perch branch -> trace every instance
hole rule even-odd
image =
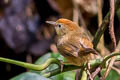
[[[83,67],[84,66],[79,66],[69,65],[64,65],[63,71],[61,72],[61,69],[60,68],[47,72],[44,74],[43,75],[43,76],[48,77],[50,77],[58,74],[69,71],[79,69]],[[100,65],[101,61],[102,60],[97,59],[95,60],[91,60],[90,63],[90,67],[93,68],[99,65]],[[83,65],[85,66],[87,65]]]
[[[25,68],[30,69],[37,71],[40,71],[47,68],[50,64],[55,63],[60,65],[60,61],[58,59],[52,58],[48,59],[47,61],[42,64],[36,65],[38,64],[33,64],[27,63],[20,61],[18,61],[10,59],[0,57],[0,61],[3,62],[4,62],[17,65]],[[102,61],[100,59],[92,60],[90,62],[90,67],[93,68],[101,64],[102,62],[102,66],[105,66],[107,61],[108,60],[112,57],[115,56],[120,55],[120,53],[114,53],[108,56]],[[44,74],[43,75],[43,76],[48,77],[50,77],[56,75],[60,73],[62,73],[60,68],[53,70]],[[82,66],[77,66],[69,65],[65,65],[63,71],[64,72],[72,70],[80,69]],[[120,60],[120,59],[119,59],[120,57],[118,57],[117,58],[118,60]]]
[[[81,66],[77,67],[79,66],[67,65],[65,65],[62,72],[61,73],[61,68],[60,70],[59,68],[45,73],[44,75],[43,73],[43,76],[48,77],[54,76],[58,74],[69,71],[79,69],[83,67]],[[106,64],[107,65],[109,64],[107,63],[109,59],[113,57],[113,56],[117,56],[120,55],[120,53],[113,53],[110,55],[105,57],[104,60],[97,59],[95,60],[91,60],[90,63],[90,67],[93,68],[99,65],[103,68],[106,68]],[[118,61],[117,59],[118,62],[120,59],[120,57],[117,57]]]
[[[3,62],[4,62],[17,65],[25,68],[34,70],[38,71],[42,70],[46,68],[52,63],[60,64],[60,61],[54,58],[52,58],[48,59],[45,63],[39,65],[27,63],[23,62],[10,59],[0,57],[0,61]]]
[[[107,66],[105,65],[109,65],[107,64],[106,64],[109,59],[115,56],[116,56],[120,55],[120,53],[114,53],[113,51],[113,53],[106,57],[105,58],[102,62],[101,65],[101,67],[105,68]]]

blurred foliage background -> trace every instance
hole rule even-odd
[[[76,22],[81,26],[86,27],[93,36],[98,28],[99,24],[98,23],[98,9],[99,11],[97,0],[0,0],[0,56],[8,58],[26,62],[31,63],[35,63],[35,62],[40,56],[44,55],[49,52],[52,52],[51,54],[49,53],[49,55],[57,55],[58,51],[55,44],[56,42],[56,38],[55,34],[54,27],[50,26],[45,23],[46,20],[52,20],[54,21],[62,17],[65,18],[72,20]],[[25,69],[14,65],[0,62],[0,79],[3,80],[7,80],[23,72],[29,71]],[[101,49],[104,47],[99,47],[98,50],[103,53],[102,54],[103,56],[107,55],[112,48],[111,45],[111,40],[110,38],[108,28],[105,32],[104,37],[104,41],[106,49],[102,52]],[[120,35],[120,30],[119,23],[120,19],[115,14],[115,22],[114,20],[115,26],[115,32],[117,43],[119,43]],[[101,5],[102,7],[102,13],[103,17],[106,15],[109,10],[109,0],[103,0]],[[56,80],[73,80],[75,74],[72,72],[68,75],[73,78],[69,79],[63,79],[66,78],[62,76],[61,78],[54,77],[53,79]],[[38,77],[41,76],[33,73],[29,75],[33,75]],[[45,59],[41,59],[44,60],[50,57],[51,56],[47,57],[46,55]],[[13,80],[20,80],[15,77]],[[22,75],[29,74],[30,73],[26,73]],[[50,80],[48,79],[42,79],[45,80]],[[65,76],[69,74],[67,74],[63,75]],[[26,77],[25,79],[22,80],[26,80]],[[38,80],[40,79],[35,79]]]

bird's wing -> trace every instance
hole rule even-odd
[[[85,55],[89,53],[93,53],[94,51],[93,46],[90,40],[84,35],[78,34],[74,34],[76,35],[72,35],[68,40],[68,41],[65,42],[65,43],[58,46],[58,49],[63,56],[70,57],[78,57],[80,55]]]
[[[91,41],[87,38],[85,34],[83,34],[79,40],[83,50],[79,50],[81,51],[79,52],[81,56],[83,53],[83,55],[91,53],[95,54],[99,54],[94,48],[93,50],[93,45]]]
[[[64,45],[60,45],[59,44],[58,49],[63,56],[68,57],[78,57],[78,53],[77,53],[79,50],[79,48],[77,48],[75,44],[72,43],[72,41],[70,41],[63,44]],[[78,51],[77,51],[77,50],[78,50]]]
[[[86,35],[87,34],[81,33],[83,34],[79,33],[77,34],[76,34],[70,37],[72,38],[66,43],[69,44],[70,48],[72,49],[71,54],[74,56],[78,57],[79,56],[83,56],[89,54],[89,53],[98,54],[98,52],[97,51],[93,49],[93,45],[91,41],[90,41]]]

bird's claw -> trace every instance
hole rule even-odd
[[[89,76],[89,79],[92,80],[93,80],[93,79],[90,72],[90,63],[88,61],[87,66],[87,67],[86,71]]]
[[[63,72],[64,64],[64,62],[62,61],[60,61],[61,65],[60,63],[61,72]]]

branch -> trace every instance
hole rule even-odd
[[[83,66],[79,66],[69,65],[64,65],[63,71],[61,72],[61,69],[59,68],[56,69],[45,73],[42,75],[45,77],[49,77],[54,76],[58,74],[69,71],[79,69]]]
[[[111,58],[115,56],[116,56],[120,55],[120,52],[116,53],[113,52],[113,53],[106,57],[105,58],[102,62],[101,65],[102,69],[103,68],[107,67],[105,66],[108,65],[107,61]],[[119,59],[118,58],[118,60],[119,60]],[[107,63],[107,64],[106,65],[106,63]]]
[[[73,21],[77,23],[78,24],[79,24],[78,20],[79,22],[79,14],[78,9],[79,11],[78,5],[74,0],[72,1],[73,3],[73,7],[74,5],[73,12]]]
[[[110,13],[108,12],[103,21],[101,25],[98,29],[96,33],[92,42],[93,42],[94,49],[96,49],[96,48],[101,37],[105,30],[106,30],[107,26],[108,26]]]
[[[98,25],[100,26],[102,23],[102,6],[103,0],[97,0],[98,10]]]
[[[103,0],[97,0],[98,8],[98,26],[99,28],[102,23],[102,6]],[[99,50],[102,56],[106,55],[105,54],[104,45],[104,35],[103,35],[100,40],[99,44],[98,45]]]
[[[39,71],[43,70],[48,67],[51,63],[55,63],[60,65],[60,61],[58,59],[52,58],[48,59],[45,63],[39,65],[27,63],[23,62],[10,59],[0,57],[0,61],[3,62],[4,62],[17,65],[25,68],[34,70]]]
[[[114,0],[110,0],[110,18],[109,31],[112,42],[113,46],[113,50],[111,51],[115,51],[116,47],[116,40],[114,30],[114,4],[115,4]]]
[[[110,12],[108,12],[103,21],[100,27],[97,31],[92,42],[93,42],[94,48],[95,50],[101,37],[104,32],[108,26],[109,22]],[[116,3],[115,7],[115,11],[119,10],[120,8],[120,0],[117,0]]]
[[[60,68],[47,72],[44,74],[43,75],[43,76],[48,77],[54,76],[61,73],[69,71],[73,70],[80,69],[84,66],[88,66],[87,65],[79,66],[69,65],[65,65],[62,72],[61,71],[61,69]],[[90,66],[91,68],[95,68],[96,66],[100,65],[102,61],[99,59],[95,59],[97,60],[91,60],[90,62]]]
[[[115,7],[114,9],[115,1],[114,0],[110,0],[110,18],[109,31],[112,42],[113,47],[112,51],[115,51],[116,47],[116,40],[114,30],[114,15],[115,11],[114,13]],[[104,74],[103,80],[105,80],[107,76],[108,75],[110,70],[111,70],[112,65],[113,65],[116,58],[117,57],[112,57],[112,58],[109,65],[108,65],[106,70]]]
[[[61,73],[69,71],[79,69],[83,67],[84,66],[77,66],[69,65],[65,65],[62,72],[61,71],[61,69],[60,68],[47,72],[44,74],[43,75],[43,76],[48,77],[54,76]],[[109,59],[115,56],[116,56],[120,55],[120,53],[113,53],[110,55],[105,57],[104,60],[97,59],[95,60],[91,60],[90,62],[90,66],[91,68],[95,68],[95,67],[100,65],[102,68],[106,68],[106,64],[107,66],[108,64]],[[120,57],[117,57],[117,60],[120,60]],[[86,65],[85,64],[85,66],[86,66]]]
[[[55,63],[60,65],[60,61],[54,58],[51,58],[47,60],[47,61],[42,64],[36,65],[38,64],[33,64],[27,63],[20,61],[18,61],[10,59],[0,57],[0,61],[3,62],[4,62],[17,65],[25,68],[30,69],[37,71],[40,71],[46,69],[50,64]],[[63,69],[63,72],[61,72],[61,69],[59,68],[51,71],[44,74],[43,75],[43,76],[48,77],[50,77],[56,75],[60,73],[62,73],[68,71],[79,69],[84,66],[77,66],[69,65],[65,65]],[[90,67],[93,68],[94,68],[102,63],[102,66],[105,66],[107,61],[112,57],[115,56],[120,55],[120,53],[114,53],[108,56],[102,61],[100,59],[92,60],[90,62]],[[117,60],[120,60],[119,58],[120,58],[119,56],[118,58],[117,56]]]
[[[85,32],[86,33],[88,34],[86,34],[89,39],[92,40],[93,36],[92,35],[87,29],[85,21],[79,8],[78,2],[77,4],[75,0],[72,0],[74,8],[73,9],[73,21],[77,23],[78,25],[79,23],[79,19],[80,21],[80,23],[82,27]]]

